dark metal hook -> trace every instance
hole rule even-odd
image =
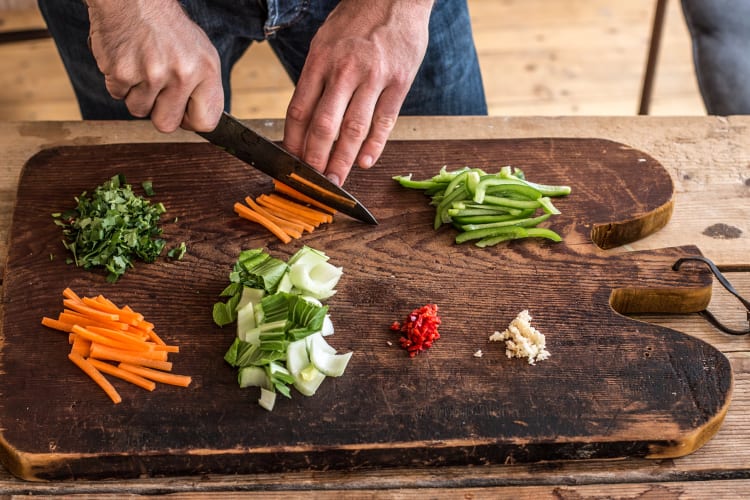
[[[740,295],[723,275],[711,260],[702,256],[691,256],[678,259],[671,268],[676,271],[681,267],[682,263],[689,261],[696,261],[705,263],[710,269],[719,282],[725,289],[739,300],[745,306],[748,323],[750,324],[750,301],[746,300]],[[743,335],[750,334],[750,328],[743,330],[738,330],[730,328],[722,324],[711,312],[706,309],[700,312],[710,323],[723,332],[733,335]]]

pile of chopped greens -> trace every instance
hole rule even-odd
[[[259,404],[269,411],[273,409],[277,392],[291,399],[291,386],[305,396],[312,396],[327,376],[339,377],[343,374],[352,353],[337,354],[324,337],[333,334],[333,326],[328,313],[328,307],[320,303],[335,293],[335,287],[343,273],[342,268],[333,266],[323,252],[304,246],[286,262],[271,256],[261,249],[246,250],[241,252],[230,274],[230,283],[220,295],[229,299],[213,305],[213,319],[220,327],[237,321],[237,334],[224,359],[238,370],[239,387],[260,387]]]
[[[526,180],[522,170],[505,166],[497,173],[489,174],[481,169],[466,167],[449,172],[444,166],[437,175],[425,180],[412,180],[411,175],[392,177],[403,187],[421,190],[431,198],[431,203],[436,209],[433,227],[437,230],[444,224],[451,224],[461,232],[455,237],[456,244],[474,240],[476,246],[483,247],[491,246],[503,241],[531,237],[540,237],[559,242],[561,237],[550,229],[536,226],[560,212],[552,203],[551,197],[566,196],[571,192],[571,187],[538,184]]]
[[[124,175],[116,175],[96,188],[90,195],[86,192],[75,198],[77,202],[76,208],[52,214],[55,219],[55,224],[62,227],[64,238],[63,245],[73,254],[67,261],[87,270],[104,267],[108,273],[106,281],[114,283],[130,268],[134,266],[133,262],[136,258],[148,263],[154,262],[165,247],[165,241],[158,237],[163,233],[158,225],[160,217],[166,210],[162,203],[154,203],[134,193],[131,186],[125,182]],[[184,253],[184,243],[172,256],[179,259]],[[143,185],[146,193],[153,193],[151,183]]]

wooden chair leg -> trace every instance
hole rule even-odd
[[[665,15],[666,12],[667,0],[657,0],[653,22],[649,49],[643,82],[639,108],[638,115],[647,115],[649,110],[654,79]]]

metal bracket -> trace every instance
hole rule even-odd
[[[723,287],[743,304],[746,310],[748,324],[750,324],[750,302],[739,295],[739,294],[711,260],[702,256],[693,256],[689,257],[684,257],[677,260],[672,267],[673,271],[678,271],[683,263],[687,261],[697,261],[706,264]],[[723,332],[732,335],[743,335],[750,334],[750,327],[743,330],[738,330],[730,328],[721,323],[711,312],[706,309],[700,312],[710,323]]]

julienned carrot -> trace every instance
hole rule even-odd
[[[260,205],[282,217],[289,217],[293,216],[296,220],[310,224],[315,228],[320,227],[321,221],[305,216],[305,215],[290,211],[288,208],[276,203],[268,198],[267,195],[262,195],[257,198],[257,201]]]
[[[118,366],[124,370],[126,370],[151,380],[171,385],[186,387],[191,383],[192,379],[190,376],[180,375],[170,373],[166,373],[162,371],[150,369],[149,368],[128,363],[121,362]]]
[[[154,325],[144,319],[142,315],[128,306],[119,307],[111,301],[100,295],[94,298],[80,297],[67,287],[63,292],[65,310],[59,314],[58,319],[43,317],[42,324],[47,327],[67,332],[70,349],[69,358],[102,387],[112,400],[119,404],[121,397],[101,372],[115,376],[149,390],[153,390],[158,377],[170,384],[187,386],[191,377],[171,374],[172,363],[167,361],[168,353],[179,352],[179,346],[169,345],[154,332]],[[111,361],[148,371],[152,377],[147,378],[116,366]]]
[[[310,233],[317,227],[318,223],[314,223],[307,219],[302,219],[294,214],[291,214],[287,211],[275,205],[265,204],[264,206],[258,205],[259,211],[261,213],[268,213],[279,218],[292,221],[292,222],[301,226],[303,231]]]
[[[115,306],[114,307],[106,303],[85,296],[82,300],[83,300],[84,305],[103,312],[117,314],[118,316],[118,321],[136,325],[143,320],[143,316],[138,313],[134,313],[126,311]]]
[[[164,352],[138,352],[121,350],[113,347],[95,342],[93,342],[90,349],[90,357],[102,360],[118,361],[145,366],[165,371],[171,371],[172,367],[172,363],[168,361],[160,359],[154,359],[153,354],[167,354]]]
[[[250,208],[263,215],[274,222],[287,232],[291,236],[295,238],[301,237],[301,233],[309,227],[309,232],[311,232],[314,227],[305,223],[295,220],[291,220],[291,217],[285,217],[282,215],[276,215],[272,213],[265,208],[257,204],[251,197],[247,196],[244,200]],[[291,233],[293,232],[297,234],[297,236]]]
[[[134,373],[123,369],[117,366],[92,358],[88,361],[100,371],[114,376],[150,391],[154,390],[156,386],[155,382],[152,381]]]
[[[90,326],[92,325],[101,326],[113,329],[127,330],[130,325],[114,321],[109,321],[98,319],[93,319],[79,312],[68,309],[66,309],[58,315],[58,320],[65,323],[76,324],[83,326]]]
[[[63,302],[64,306],[75,311],[85,315],[93,319],[100,319],[106,321],[112,321],[116,322],[119,321],[119,316],[114,313],[106,313],[90,307],[82,303],[76,302],[71,299],[64,299]]]
[[[330,198],[335,199],[343,203],[352,207],[356,205],[356,202],[325,189],[310,181],[294,173],[289,174],[290,179],[310,187],[322,193]]]
[[[239,216],[260,224],[270,231],[284,243],[288,243],[291,241],[291,237],[282,229],[277,225],[262,215],[247,207],[238,202],[234,203],[234,210]]]
[[[47,317],[43,317],[41,324],[50,328],[64,332],[70,332],[73,324],[65,322],[60,320]]]
[[[82,327],[78,325],[74,325],[71,332],[92,342],[111,347],[120,350],[128,350],[134,353],[138,353],[140,355],[142,350],[144,357],[148,352],[147,347],[144,347],[139,350],[136,350],[139,346],[132,344],[121,342],[101,334],[92,332],[91,330]]]
[[[77,302],[82,302],[82,300],[73,290],[68,287],[67,287],[63,290],[62,294],[64,298],[67,298],[73,300]]]
[[[71,348],[71,352],[75,352],[85,358],[88,358],[90,354],[91,341],[88,340],[79,335],[71,334],[73,337]]]
[[[302,202],[307,203],[328,212],[333,215],[337,212],[336,209],[318,201],[279,181],[274,179],[273,181],[275,190],[286,195],[296,199]]]
[[[107,379],[102,375],[100,371],[78,353],[72,352],[68,354],[68,358],[90,377],[95,382],[99,385],[112,400],[116,404],[121,402],[122,398],[117,391]]]
[[[293,214],[298,218],[308,221],[317,227],[322,223],[327,223],[332,221],[331,215],[302,205],[284,198],[274,193],[270,194],[258,196],[257,202],[263,206],[272,205],[283,209],[288,212]]]

